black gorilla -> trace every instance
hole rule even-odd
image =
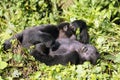
[[[22,32],[17,34],[4,42],[3,46],[4,50],[10,49],[11,47],[11,40],[16,39],[21,43],[23,47],[28,48],[33,45],[35,45],[39,43],[43,43],[47,46],[45,47],[51,47],[54,43],[57,38],[68,37],[68,38],[73,35],[74,35],[74,31],[69,27],[69,23],[65,22],[63,23],[62,23],[58,25],[42,25],[35,27],[30,28],[25,30]]]
[[[98,59],[99,55],[99,54],[96,49],[96,48],[88,44],[81,44],[84,43],[88,43],[89,41],[89,36],[87,31],[87,27],[85,22],[81,20],[76,20],[71,23],[69,23],[65,22],[58,25],[43,25],[24,30],[23,32],[19,33],[7,40],[6,40],[4,44],[3,43],[4,50],[11,48],[11,40],[16,38],[22,45],[23,47],[28,48],[33,45],[35,45],[35,49],[32,50],[31,55],[35,56],[34,57],[42,62],[43,62],[48,65],[61,64],[65,65],[66,64],[69,62],[71,62],[71,64],[77,64],[82,63],[87,60],[88,61],[89,61],[93,64],[95,64],[97,59]],[[80,29],[80,34],[75,36],[75,33],[78,28]],[[73,40],[77,38],[75,37],[80,37],[79,41]],[[62,38],[70,38],[68,39],[60,39]],[[81,42],[83,43],[80,43]]]
[[[89,38],[88,29],[86,28],[88,28],[85,21],[81,20],[74,20],[74,21],[70,23],[70,27],[76,32],[78,30],[79,31],[80,29],[80,33],[77,33],[76,35],[77,41],[78,41],[85,44],[89,43]]]
[[[65,38],[76,39],[77,36],[78,37],[81,39],[77,39],[79,41],[83,43],[88,43],[89,41],[89,35],[88,35],[86,23],[82,20],[76,20],[70,23],[66,22],[61,23],[58,25],[42,25],[35,27],[30,28],[25,30],[22,32],[17,34],[4,42],[3,47],[4,50],[10,49],[11,47],[11,40],[16,39],[21,43],[23,47],[28,48],[32,45],[35,45],[39,43],[43,43],[47,46],[45,47],[51,47],[54,43],[57,38]],[[76,35],[75,33],[78,28],[80,28],[80,34]]]
[[[99,53],[98,53],[96,48],[93,46],[89,44],[83,44],[78,41],[66,38],[62,39],[57,39],[55,45],[56,43],[55,47],[49,48],[51,49],[46,48],[43,43],[42,45],[41,43],[36,45],[35,47],[36,48],[31,51],[31,55],[36,59],[46,64],[47,65],[52,65],[61,64],[65,65],[70,62],[72,64],[81,64],[86,61],[90,61],[92,64],[96,64],[97,60],[99,57]],[[56,48],[57,46],[57,49],[54,50],[54,48]]]

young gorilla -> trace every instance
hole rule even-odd
[[[10,48],[11,48],[11,40],[16,39],[21,43],[23,47],[28,48],[33,45],[38,44],[36,43],[41,43],[42,42],[46,44],[46,46],[50,46],[53,42],[55,38],[56,39],[58,36],[59,32],[57,28],[55,27],[57,26],[51,25],[41,25],[43,26],[34,27],[27,29],[22,32],[17,34],[9,39],[5,41],[4,45],[3,43],[4,50],[6,50]],[[54,32],[55,30],[56,34]],[[52,35],[54,36],[51,36]]]
[[[34,48],[31,52],[31,55],[36,59],[46,64],[47,65],[53,65],[60,64],[65,65],[69,63],[70,62],[72,64],[81,64],[86,61],[90,61],[92,64],[96,64],[97,60],[99,57],[99,53],[98,53],[96,48],[93,46],[89,44],[83,44],[78,41],[66,38],[62,39],[57,39],[55,45],[56,43],[55,47],[50,48],[50,49],[47,48],[42,44],[41,43],[36,45],[35,50]],[[54,50],[54,48],[56,48],[57,46],[57,49]]]
[[[80,34],[82,37],[79,39],[83,40],[83,43],[88,41],[88,36],[83,39],[81,38],[84,38],[84,35],[88,35],[86,26],[82,26],[81,28],[82,23],[81,24],[78,22],[82,22],[80,20],[76,21],[73,21],[71,24],[73,25],[71,27],[69,23],[62,23],[56,26],[54,25],[43,25],[24,30],[24,31],[18,34],[17,34],[9,39],[5,41],[4,46],[4,50],[11,48],[11,40],[16,38],[22,45],[24,47],[28,48],[32,45],[34,45],[36,46],[35,49],[33,49],[31,53],[34,57],[42,62],[46,63],[47,65],[62,64],[64,65],[68,63],[69,62],[71,62],[71,64],[77,64],[82,63],[87,60],[91,62],[92,64],[96,64],[95,63],[97,59],[97,55],[98,55],[95,48],[93,47],[87,46],[87,48],[82,48],[84,49],[79,48],[78,51],[75,49],[74,48],[76,48],[76,45],[80,44],[79,47],[81,44],[83,44],[77,41],[77,43],[74,43],[75,40],[72,41],[70,40],[71,39],[75,39],[75,37],[74,35],[77,28],[80,28],[81,31]],[[91,50],[93,50],[89,55],[85,55]],[[67,38],[71,38],[70,39],[67,39],[60,40],[60,38]],[[71,46],[73,46],[73,48],[69,48]],[[59,39],[56,41],[54,40]],[[83,52],[84,54],[80,53]],[[95,58],[92,57],[96,56],[95,57]],[[64,47],[65,46],[67,47]]]
[[[11,48],[12,45],[11,40],[16,39],[21,43],[23,47],[28,48],[33,45],[35,45],[39,43],[43,43],[47,46],[45,47],[51,47],[54,43],[57,38],[59,39],[60,38],[67,38],[65,37],[72,39],[76,39],[76,37],[80,37],[80,40],[79,41],[83,43],[88,43],[89,41],[89,36],[87,31],[87,27],[85,22],[81,20],[76,20],[74,21],[69,24],[68,22],[64,22],[58,25],[42,25],[35,27],[30,28],[25,30],[22,32],[17,34],[4,42],[3,47],[4,50],[6,51],[6,50]],[[78,29],[80,28],[80,34],[75,36],[75,31]]]
[[[63,23],[62,23],[58,25],[42,25],[35,27],[30,28],[25,30],[22,32],[17,34],[4,42],[3,47],[5,51],[8,49],[10,49],[12,45],[11,40],[16,39],[20,42],[23,47],[28,48],[33,45],[35,45],[39,43],[41,43],[45,44],[46,47],[51,47],[54,43],[55,41],[58,37],[61,38],[63,37],[61,36],[65,37],[69,37],[73,35],[74,34],[73,30],[69,28],[69,23],[65,22]],[[62,34],[64,35],[61,35]]]
[[[78,41],[85,44],[89,43],[89,36],[87,26],[85,22],[86,21],[80,20],[74,20],[74,21],[70,23],[71,28],[76,32],[77,32],[77,31],[81,33],[76,33],[76,35],[77,41]]]
[[[42,62],[43,62],[48,65],[61,64],[65,65],[66,64],[69,62],[71,62],[71,64],[75,64],[82,63],[86,60],[91,61],[92,64],[95,64],[98,56],[100,55],[98,53],[97,55],[96,49],[92,46],[89,45],[87,46],[88,48],[90,50],[85,53],[86,52],[83,52],[85,54],[82,54],[81,55],[82,49],[81,51],[80,49],[82,48],[79,49],[80,52],[79,52],[74,49],[72,49],[70,52],[69,47],[72,46],[74,47],[72,48],[77,48],[79,46],[74,46],[80,44],[80,47],[81,46],[85,44],[82,44],[83,43],[88,43],[89,41],[89,36],[87,30],[87,26],[85,22],[81,20],[76,20],[70,23],[70,28],[68,29],[73,29],[68,31],[67,32],[67,28],[63,26],[63,28],[60,24],[61,27],[59,28],[60,32],[59,36],[54,46],[53,45],[50,49],[45,47],[45,45],[41,43],[36,45],[36,47],[33,51],[32,49],[31,55],[32,55],[38,60]],[[80,34],[75,36],[75,35],[75,31],[79,28],[80,30]],[[80,42],[76,41],[74,39],[76,39],[76,37],[80,37],[80,40],[79,39]],[[92,50],[96,52],[94,52],[88,53],[91,49]],[[70,38],[70,39],[63,39],[63,40],[60,38]],[[69,40],[72,39],[73,39],[73,40],[74,41]],[[94,56],[95,54],[95,58],[93,58]],[[70,34],[74,34],[74,35],[72,35]],[[62,42],[62,43],[59,42],[63,41]],[[89,54],[87,55],[86,55],[87,53]],[[87,49],[86,47],[85,49]],[[83,51],[84,51],[84,50],[83,48]],[[93,53],[93,57],[92,55]],[[74,43],[75,42],[77,43]],[[64,47],[65,46],[67,47]]]

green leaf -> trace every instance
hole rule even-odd
[[[0,56],[0,61],[2,61],[1,54]]]
[[[99,36],[96,42],[98,45],[102,45],[105,41],[104,37],[103,36]]]
[[[6,62],[0,61],[0,69],[2,69],[6,68],[8,64]]]
[[[91,80],[96,80],[97,79],[96,74],[91,74]]]
[[[1,76],[0,75],[0,80],[3,80]]]
[[[19,54],[14,54],[13,58],[14,58],[15,61],[20,62],[22,61],[22,56]]]
[[[39,70],[37,73],[36,71],[33,75],[33,78],[36,79],[38,79],[40,77],[41,73]]]
[[[115,59],[114,62],[120,63],[120,53],[118,54],[117,54]]]
[[[104,58],[108,60],[113,60],[114,61],[116,57],[113,55],[105,55]]]

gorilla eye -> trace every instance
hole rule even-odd
[[[83,46],[81,50],[83,51],[81,52],[85,52],[89,49],[85,46]]]

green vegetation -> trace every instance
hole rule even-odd
[[[0,0],[0,80],[120,80],[120,0],[61,0],[9,0]],[[83,63],[85,64],[79,65],[69,65],[65,66],[59,65],[52,66],[50,67],[45,65],[45,64],[35,60],[32,56],[29,55],[27,51],[23,53],[22,54],[20,49],[19,48],[15,54],[11,52],[4,52],[2,49],[2,45],[5,39],[7,39],[11,36],[25,29],[26,28],[34,26],[34,25],[47,24],[49,23],[54,24],[60,23],[62,21],[71,21],[75,19],[82,19],[86,21],[87,25],[89,25],[90,43],[97,47],[101,55],[101,59],[98,60],[98,64],[96,65],[92,65],[88,62]],[[65,4],[61,4],[65,2]]]

